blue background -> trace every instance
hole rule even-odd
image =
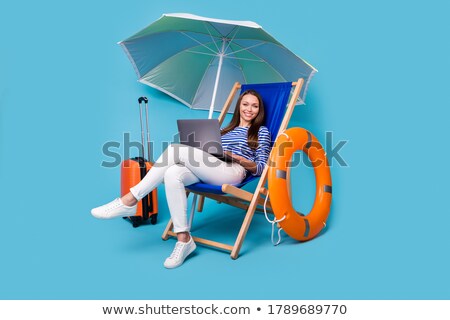
[[[71,1],[44,0],[4,2],[0,10],[1,49],[0,54],[0,162],[1,195],[0,246],[0,299],[446,299],[450,299],[449,214],[447,203],[449,187],[448,151],[449,85],[450,58],[448,13],[450,9],[446,1],[391,1],[363,2],[354,0],[332,1],[228,1],[221,3],[202,0],[190,1]],[[284,235],[282,245],[274,248],[270,241],[270,226],[262,215],[257,215],[252,223],[239,258],[234,261],[225,253],[202,247],[179,269],[165,270],[162,263],[175,244],[174,240],[162,241],[160,237],[169,216],[162,186],[158,189],[160,212],[158,224],[135,229],[122,220],[99,221],[90,216],[90,209],[116,197],[119,192],[119,168],[102,168],[102,161],[112,161],[102,153],[102,146],[109,141],[122,142],[118,152],[124,156],[123,135],[128,132],[134,141],[139,141],[137,97],[147,95],[151,100],[151,132],[155,156],[161,152],[163,141],[170,141],[176,129],[175,119],[185,117],[207,118],[207,112],[190,110],[167,96],[137,82],[133,68],[117,43],[166,13],[185,12],[222,19],[255,21],[276,38],[320,70],[311,83],[306,105],[296,108],[290,125],[308,128],[324,143],[327,130],[333,133],[333,146],[340,141],[348,141],[339,152],[349,166],[343,167],[332,160],[333,204],[326,232],[310,242],[298,243]],[[199,236],[209,236],[232,243],[243,217],[240,210],[207,201],[205,210],[213,213],[199,213],[195,228]],[[314,182],[312,169],[301,167],[293,169],[294,206],[308,212],[314,199]]]

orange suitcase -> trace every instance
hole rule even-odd
[[[152,166],[151,162],[144,158],[145,151],[144,142],[144,128],[142,118],[142,102],[145,102],[145,110],[147,129],[147,143],[148,159],[151,160],[150,143],[150,139],[148,127],[148,99],[145,97],[140,97],[138,101],[139,105],[141,129],[142,146],[141,147],[141,155],[142,156],[124,160],[121,165],[121,194],[122,196],[128,193],[130,188],[134,186],[140,182],[147,172]],[[156,225],[158,209],[157,192],[156,188],[149,194],[145,196],[142,200],[138,202],[136,213],[134,216],[123,218],[128,220],[132,223],[133,227],[137,227],[141,225],[149,222]]]

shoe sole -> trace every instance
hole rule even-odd
[[[95,213],[91,211],[91,215],[96,218],[98,219],[102,219],[104,220],[117,218],[122,217],[128,217],[133,216],[137,213],[136,212],[132,213],[130,213],[119,214],[111,216],[104,217],[106,216],[99,216],[95,214]]]

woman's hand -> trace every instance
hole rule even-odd
[[[224,151],[224,154],[227,155],[227,156],[232,158],[235,162],[240,163],[242,162],[240,161],[247,160],[244,157],[237,155],[229,151]]]
[[[233,159],[233,162],[237,162],[238,163],[247,170],[251,172],[252,173],[256,173],[257,168],[257,164],[255,162],[248,160],[247,159],[243,157],[232,153],[233,152],[228,151],[224,151],[224,155],[225,154]]]

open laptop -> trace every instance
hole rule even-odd
[[[229,162],[233,160],[231,157],[224,154],[222,144],[220,130],[220,125],[218,119],[181,119],[177,121],[180,143],[186,145],[200,149],[222,160]]]

